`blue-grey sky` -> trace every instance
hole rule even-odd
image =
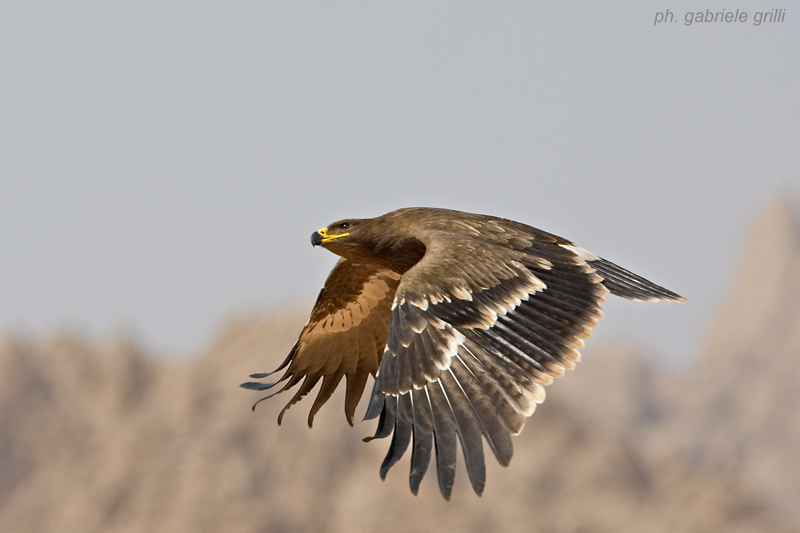
[[[375,216],[402,206],[437,206],[504,216],[554,232],[690,298],[686,305],[611,302],[597,335],[606,339],[628,338],[674,359],[695,350],[701,332],[722,296],[748,218],[770,195],[800,194],[800,11],[788,9],[783,22],[752,24],[756,12],[771,9],[775,2],[642,3],[620,2],[539,5],[533,2],[31,2],[4,2],[0,15],[0,327],[40,335],[64,324],[102,338],[122,329],[139,335],[145,344],[170,355],[199,347],[230,312],[268,313],[294,301],[310,306],[335,257],[309,245],[310,232],[339,218]],[[747,22],[684,23],[685,13],[698,8],[749,12]],[[673,11],[676,22],[653,25],[657,11]]]

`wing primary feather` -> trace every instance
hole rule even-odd
[[[315,415],[331,396],[340,382],[343,376],[342,372],[334,374],[328,374],[324,375],[320,390],[309,412],[308,419],[308,425],[310,429],[313,424],[313,420]]]
[[[389,450],[380,468],[380,475],[382,480],[384,480],[390,468],[400,459],[407,449],[410,442],[413,430],[413,408],[411,404],[411,398],[410,394],[403,394],[397,398],[397,411],[395,418],[394,433]]]
[[[584,320],[572,313],[564,310],[559,306],[558,300],[551,297],[544,292],[529,300],[525,306],[520,306],[518,309],[525,313],[526,307],[531,311],[536,310],[538,314],[542,314],[550,318],[550,324],[559,331],[562,331],[566,335],[586,338],[589,334],[590,327],[594,325],[589,321]]]
[[[249,382],[240,384],[240,387],[251,390],[256,390],[258,391],[263,390],[267,390],[271,388],[280,383],[280,382],[269,383]]]
[[[679,295],[623,268],[608,260],[600,258],[596,260],[588,261],[588,265],[595,269],[604,279],[603,283],[612,294],[633,300],[656,300],[681,301],[686,300]]]
[[[542,328],[520,313],[513,313],[498,320],[505,324],[508,328],[537,345],[545,352],[550,355],[553,360],[562,364],[574,365],[574,361],[578,361],[580,357],[577,350],[567,345],[571,343],[569,339],[561,339],[561,343],[557,344],[553,342],[552,336],[547,335],[542,332]]]
[[[455,419],[451,408],[442,389],[441,379],[426,386],[432,410],[434,425],[434,440],[436,455],[437,478],[441,494],[446,500],[450,499],[452,488],[454,484],[457,455],[457,436]]]
[[[271,398],[293,387],[302,380],[302,376],[294,375],[278,390],[260,399],[253,404],[252,409],[254,411],[259,403],[266,400]],[[289,376],[285,375],[277,382],[279,383],[284,380]]]
[[[596,303],[602,299],[602,295],[608,292],[606,288],[599,282],[602,278],[599,278],[597,283],[589,281],[584,277],[581,283],[568,283],[561,277],[559,272],[549,273],[543,273],[537,272],[536,274],[547,286],[547,290],[552,294],[558,294],[559,301],[572,307],[581,308],[587,304],[592,304]]]
[[[346,374],[346,385],[345,408],[345,412],[347,420],[350,426],[354,425],[353,421],[356,409],[365,388],[368,379],[369,373],[364,370],[357,369],[356,373]]]
[[[262,398],[261,398],[253,404],[252,409],[254,411],[259,403],[268,399],[269,399],[286,390],[286,386],[277,391]]]
[[[561,361],[528,338],[519,333],[513,328],[509,327],[505,321],[498,321],[492,329],[492,332],[505,339],[508,343],[527,355],[527,356],[545,366],[548,370],[563,373],[564,367]],[[560,370],[553,367],[557,366]]]
[[[420,483],[428,469],[433,449],[433,423],[430,403],[425,389],[415,389],[410,393],[412,397],[414,423],[413,428],[413,442],[409,480],[410,488],[413,494],[417,496]]]
[[[586,312],[587,307],[597,307],[600,302],[604,301],[601,295],[586,298],[581,300],[569,298],[567,293],[560,287],[556,286],[552,286],[536,297],[541,301],[548,304],[553,308],[568,313],[571,318],[579,323],[587,323]],[[595,321],[587,320],[591,325],[595,325]]]
[[[510,434],[519,434],[524,426],[527,419],[526,413],[532,412],[530,399],[526,398],[521,389],[530,385],[529,380],[525,379],[525,384],[519,384],[520,379],[515,377],[504,367],[504,362],[488,355],[470,340],[464,346],[465,357],[461,360],[476,377],[483,376],[479,381],[487,394],[493,398],[496,407],[502,416],[502,420]],[[521,371],[515,366],[513,371]],[[481,353],[480,358],[476,353]]]
[[[470,404],[453,373],[452,369],[442,373],[441,382],[447,399],[452,409],[456,424],[456,428],[464,456],[467,473],[474,491],[478,496],[482,494],[485,484],[485,465],[483,452],[482,437],[479,421]]]
[[[291,406],[299,401],[303,397],[310,392],[319,380],[321,376],[320,374],[311,374],[306,376],[302,384],[290,401],[288,402],[280,412],[278,418],[278,424],[281,425],[284,414]]]
[[[396,414],[396,405],[397,407],[396,397],[390,396],[385,398],[375,434],[371,437],[367,437],[362,440],[365,442],[369,442],[375,439],[388,437],[392,432],[394,427]]]
[[[378,376],[375,381],[366,413],[363,420],[370,420],[375,418],[379,415],[382,415],[385,407],[385,394],[382,392],[379,381],[381,376]]]
[[[483,384],[464,362],[461,356],[457,355],[451,368],[454,376],[461,387],[467,400],[471,406],[481,426],[481,431],[499,463],[504,466],[508,466],[513,455],[513,446],[509,432],[502,420],[502,416],[497,408],[493,397],[488,393]]]
[[[298,348],[297,342],[293,347],[289,354],[281,364],[273,371],[265,373],[257,373],[249,375],[250,378],[257,379],[263,379],[272,375],[282,370],[290,363]],[[282,377],[275,382],[268,384],[264,384],[253,382],[247,382],[240,385],[240,387],[251,390],[267,390],[284,381],[291,376],[286,372]],[[259,400],[253,405],[253,410],[257,404],[266,399],[270,398],[276,394],[294,386],[299,382],[299,378],[290,381],[291,385],[288,384],[275,393]]]
[[[475,319],[473,302],[465,300],[453,299],[445,303],[441,302],[429,307],[431,313],[438,318],[447,322],[454,326],[474,323]]]
[[[583,345],[575,335],[559,331],[548,322],[553,319],[529,307],[527,303],[517,308],[514,313],[509,313],[508,318],[518,323],[527,331],[548,342],[548,344],[559,349],[566,349],[582,347]],[[562,323],[555,321],[557,325]]]
[[[248,377],[255,379],[262,379],[267,377],[277,372],[277,370],[272,372],[266,373],[258,373],[252,374]]]
[[[481,330],[474,330],[469,333],[471,341],[481,349],[472,351],[485,367],[495,369],[498,376],[501,372],[508,377],[505,381],[506,389],[520,391],[527,390],[527,394],[515,398],[519,401],[525,400],[521,404],[523,413],[530,416],[535,408],[535,404],[541,403],[544,398],[544,389],[540,386],[550,384],[553,379],[551,375],[543,372],[536,367],[529,365],[526,361],[516,357],[510,350],[502,351],[495,346],[492,338],[488,336]]]
[[[510,359],[520,367],[533,374],[537,377],[546,380],[549,374],[547,369],[538,361],[537,361],[505,339],[495,333],[493,334],[483,330],[473,330],[477,343],[486,349],[492,348],[492,351],[503,355],[503,357]]]
[[[535,299],[530,299],[523,305],[518,307],[515,311],[524,315],[540,324],[549,331],[551,331],[562,338],[586,338],[585,327],[575,323],[571,316],[567,319],[551,307],[546,304]]]

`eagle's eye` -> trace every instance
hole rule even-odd
[[[346,222],[339,224],[339,228],[345,230],[350,228],[352,226],[348,223]]]

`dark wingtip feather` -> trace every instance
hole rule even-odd
[[[271,383],[248,382],[240,384],[240,387],[250,390],[266,390],[271,388],[279,382]]]
[[[489,376],[478,367],[474,366],[475,374],[461,358],[457,356],[451,366],[451,370],[461,386],[465,396],[480,424],[482,433],[499,463],[503,466],[508,466],[513,455],[513,446],[510,435],[502,420],[503,416],[498,409],[496,404],[484,385],[490,386],[494,384]]]
[[[292,398],[284,407],[279,414],[278,419],[278,424],[281,425],[283,416],[290,407],[299,401],[312,390],[321,377],[320,374],[309,374],[304,379],[300,387]],[[294,376],[293,379],[288,382],[286,387],[277,393],[296,383]]]
[[[407,449],[412,435],[412,425],[397,415],[395,421],[395,426],[392,441],[388,452],[380,468],[380,478],[384,480],[390,468],[398,462]]]
[[[366,437],[362,440],[367,443],[375,439],[384,438],[390,435],[392,432],[396,410],[396,398],[390,397],[383,404],[383,408],[380,413],[380,417],[375,434],[371,437]]]
[[[456,427],[453,413],[441,388],[440,381],[428,386],[428,390],[432,409],[434,430],[434,443],[436,454],[436,463],[438,483],[442,496],[449,501],[455,478],[456,461],[457,455],[456,450],[457,446]]]
[[[603,283],[612,294],[631,300],[646,300],[685,301],[686,299],[676,293],[654,283],[610,261],[600,258],[587,262],[592,267],[604,278]]]
[[[480,423],[469,401],[451,370],[442,374],[441,383],[453,413],[457,433],[460,441],[468,476],[475,493],[481,495],[485,486],[486,474]]]
[[[419,486],[428,469],[432,455],[433,447],[433,424],[431,408],[425,390],[416,389],[411,392],[413,403],[413,442],[411,458],[411,468],[409,476],[409,482],[411,491],[414,495],[418,494]]]
[[[262,398],[255,402],[252,407],[252,410],[255,411],[257,405],[263,401],[273,397],[282,392],[288,388],[292,385],[292,382],[290,381],[283,387],[277,391]],[[279,423],[280,425],[280,421],[279,419]]]
[[[312,427],[314,418],[321,408],[330,398],[344,375],[340,374],[328,374],[323,377],[322,384],[317,396],[309,412],[308,419],[308,425],[310,429]]]
[[[413,428],[412,423],[409,419],[413,419],[411,400],[409,395],[392,398],[395,402],[387,402],[387,407],[393,404],[394,432],[389,450],[381,466],[380,471],[381,479],[385,479],[386,475],[391,467],[398,462],[407,449],[411,440]]]
[[[354,417],[357,406],[364,391],[369,373],[362,370],[358,370],[352,374],[346,374],[346,389],[344,410],[347,421],[351,427],[354,425]]]
[[[377,379],[376,380],[370,398],[369,404],[366,413],[364,417],[364,421],[373,419],[381,415],[384,409],[385,397],[379,386]]]

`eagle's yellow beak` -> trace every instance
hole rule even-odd
[[[318,230],[312,234],[311,239],[312,246],[316,246],[326,244],[336,239],[344,237],[349,235],[349,233],[328,235],[327,231],[327,227]]]

